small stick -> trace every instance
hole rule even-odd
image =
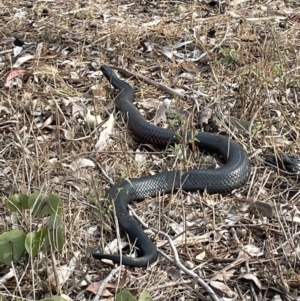
[[[153,286],[149,288],[146,289],[149,291],[155,291],[160,290],[166,288],[172,287],[174,286],[178,287],[180,285],[184,285],[191,284],[194,282],[191,280],[187,280],[189,281],[175,281],[167,283],[166,283],[162,285]],[[131,290],[135,289],[139,289],[139,287],[133,287],[135,288],[131,288]]]
[[[156,82],[144,76],[139,74],[135,74],[127,70],[116,66],[114,66],[110,67],[118,71],[124,75],[130,77],[134,77],[143,81],[147,83],[156,87],[156,88],[183,99],[186,99],[186,96],[175,90],[163,84],[159,83]]]
[[[98,290],[96,295],[93,300],[93,301],[97,301],[99,300],[104,289],[107,284],[117,272],[121,270],[121,266],[117,266],[117,267],[113,269],[110,273],[103,281]]]

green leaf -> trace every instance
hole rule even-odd
[[[60,296],[53,296],[50,298],[46,298],[39,301],[66,301],[66,299],[65,299]]]
[[[62,224],[61,216],[54,214],[49,217],[49,218],[47,222],[47,232],[45,238],[45,246],[48,251],[50,251],[61,250],[63,246],[64,242],[64,240],[61,226]]]
[[[8,300],[4,297],[6,296],[0,295],[0,301],[5,301]]]
[[[25,209],[29,209],[29,205],[28,202],[29,196],[24,194],[17,194],[9,196],[8,200],[6,200],[6,205],[9,210],[13,212],[21,212],[25,210]]]
[[[53,230],[48,230],[48,231],[45,237],[45,246],[48,251],[52,251],[61,250],[63,246],[64,242],[64,240],[62,230],[61,228]]]
[[[143,290],[138,300],[139,301],[152,301],[152,298],[149,291],[147,290]]]
[[[0,235],[0,261],[8,265],[11,265],[11,262],[17,262],[21,257],[25,250],[25,242],[26,234],[21,230],[11,230],[13,231],[5,232]]]
[[[62,225],[62,220],[60,216],[56,214],[53,214],[48,218],[47,225],[48,230],[51,230],[60,228]]]
[[[251,126],[251,122],[246,120],[235,118],[237,117],[230,116],[226,118],[227,122],[230,124],[241,133],[246,133],[244,132],[250,133],[250,127],[251,127],[251,131],[252,134],[256,134],[261,128],[261,125],[258,123],[254,123],[253,122],[252,127]]]
[[[25,243],[25,247],[27,252],[32,258],[36,256],[38,253],[40,249],[44,238],[46,234],[47,229],[48,228],[44,227],[42,229],[36,232],[32,232],[27,234],[26,236]]]
[[[234,55],[232,52],[230,52],[227,57],[227,62],[228,64],[232,64],[234,61],[235,60]]]
[[[39,216],[51,214],[55,213],[60,214],[61,214],[62,210],[62,205],[60,200],[56,195],[52,194],[47,195],[37,191],[30,195],[29,198],[28,202],[30,207],[33,211],[34,216]]]
[[[137,299],[133,296],[132,295],[129,291],[125,290],[123,290],[119,292],[116,297],[116,301],[137,301]]]

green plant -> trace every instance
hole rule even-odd
[[[231,64],[235,62],[236,58],[235,60],[235,53],[236,53],[235,49],[227,48],[228,47],[224,47],[220,49],[220,50],[224,56],[227,62],[227,64]]]
[[[30,195],[20,194],[13,195],[8,198],[6,202],[7,208],[12,212],[25,218],[28,210],[33,222],[35,218],[46,216],[49,216],[43,226],[36,231],[26,233],[22,230],[16,229],[0,234],[0,261],[8,265],[17,262],[21,257],[25,251],[32,257],[35,257],[43,245],[47,251],[53,251],[62,249],[64,242],[62,230],[62,221],[61,217],[62,211],[62,204],[60,199],[54,194],[46,194],[36,191]]]
[[[125,290],[123,290],[119,292],[116,297],[116,301],[151,301],[152,299],[150,295],[149,291],[145,290],[143,290],[139,298],[137,300],[129,291]]]

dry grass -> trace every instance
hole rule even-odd
[[[115,227],[105,195],[110,183],[99,172],[97,168],[82,168],[75,172],[67,166],[79,158],[93,157],[116,183],[120,177],[138,177],[177,167],[198,166],[192,153],[187,152],[183,157],[179,150],[150,153],[148,148],[133,139],[121,117],[117,117],[111,140],[99,151],[94,151],[101,127],[95,131],[84,124],[85,114],[75,114],[78,108],[87,108],[105,121],[113,110],[113,99],[116,94],[102,77],[98,66],[105,64],[126,68],[175,89],[181,89],[186,95],[186,100],[174,99],[169,114],[169,126],[202,128],[199,122],[203,108],[213,109],[213,121],[206,129],[223,131],[234,136],[245,148],[251,158],[253,168],[251,177],[245,186],[227,196],[179,193],[133,204],[138,215],[151,226],[174,236],[179,224],[187,234],[176,245],[182,262],[208,282],[215,275],[222,285],[216,292],[233,300],[275,300],[275,295],[279,295],[277,300],[294,300],[299,294],[299,252],[298,225],[300,220],[298,184],[296,179],[279,173],[263,164],[264,156],[270,153],[299,153],[299,90],[300,16],[297,1],[228,1],[174,1],[18,1],[18,5],[11,1],[3,0],[0,4],[0,85],[0,143],[1,205],[9,194],[39,190],[56,193],[64,202],[65,245],[63,250],[55,255],[56,265],[68,264],[75,251],[81,251],[76,269],[61,290],[75,300],[85,300],[94,298],[78,281],[84,278],[92,282],[104,279],[112,269],[90,258],[91,249],[100,242],[105,246],[116,237]],[[158,262],[146,269],[129,268],[126,288],[137,296],[144,289],[149,289],[154,300],[209,300],[207,293],[199,287],[192,285],[190,276],[180,273],[173,263],[160,256]],[[9,301],[22,294],[24,300],[40,299],[49,294],[51,288],[47,281],[47,266],[55,265],[52,259],[41,256],[27,263],[23,261],[16,265],[17,278],[4,284],[0,291]],[[128,79],[134,85],[139,109],[149,119],[153,117],[160,100],[173,97],[138,80]],[[12,57],[14,37],[27,42],[21,55],[32,54],[36,57],[17,68],[11,68],[17,58]],[[260,201],[272,205],[274,213],[270,219],[248,209],[253,201]],[[30,71],[28,75],[20,78],[19,87],[4,88],[7,75],[14,69]],[[227,125],[229,116],[252,122],[255,132],[240,131],[233,125]],[[11,229],[10,214],[2,204],[0,212],[0,232]],[[246,247],[249,255],[248,259],[234,265],[222,276],[219,271],[229,267]],[[189,60],[178,57],[196,50],[207,54],[198,60]],[[164,252],[172,254],[163,237],[156,236],[149,232]],[[23,218],[19,226],[28,231],[36,227]],[[143,163],[138,162],[135,155],[138,148],[145,152]],[[0,265],[0,277],[10,271],[8,267]],[[99,225],[96,232],[89,234],[89,227]],[[203,161],[213,161],[205,154],[200,161],[203,168]],[[175,50],[174,44],[189,42]],[[52,115],[51,125],[42,124]],[[65,132],[74,134],[74,139],[68,139]]]

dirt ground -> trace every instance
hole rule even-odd
[[[62,250],[49,254],[41,251],[34,259],[25,254],[12,268],[0,262],[0,300],[39,300],[54,294],[63,294],[73,300],[113,300],[120,289],[125,289],[138,299],[143,290],[148,290],[152,300],[300,300],[299,239],[299,185],[297,176],[265,165],[267,155],[300,154],[299,134],[300,12],[298,1],[249,1],[245,0],[203,1],[78,1],[64,0],[13,1],[1,0],[0,8],[0,232],[10,231],[15,224],[14,216],[4,204],[9,195],[39,191],[55,193],[63,202],[63,228],[65,243]],[[216,156],[190,149],[181,144],[162,150],[134,139],[123,118],[113,107],[117,93],[102,75],[99,67],[103,64],[118,68],[117,73],[134,87],[137,107],[149,122],[165,128],[202,130],[230,136],[243,146],[251,159],[252,171],[248,183],[228,194],[191,193],[180,191],[171,195],[163,195],[132,204],[134,211],[149,228],[145,230],[161,251],[157,262],[147,268],[115,268],[91,258],[91,251],[97,245],[117,253],[120,241],[126,245],[126,235],[115,225],[112,205],[105,198],[108,187],[122,179],[152,175],[167,170],[191,168],[214,168],[221,163]],[[18,227],[27,233],[38,229],[46,221],[31,218],[29,210],[17,217]],[[172,239],[171,246],[165,236],[156,234],[154,229],[162,231]],[[157,87],[140,76],[165,86]],[[100,287],[103,280],[109,283],[104,290]],[[11,272],[13,277],[3,280]],[[174,248],[179,257],[174,257]]]

